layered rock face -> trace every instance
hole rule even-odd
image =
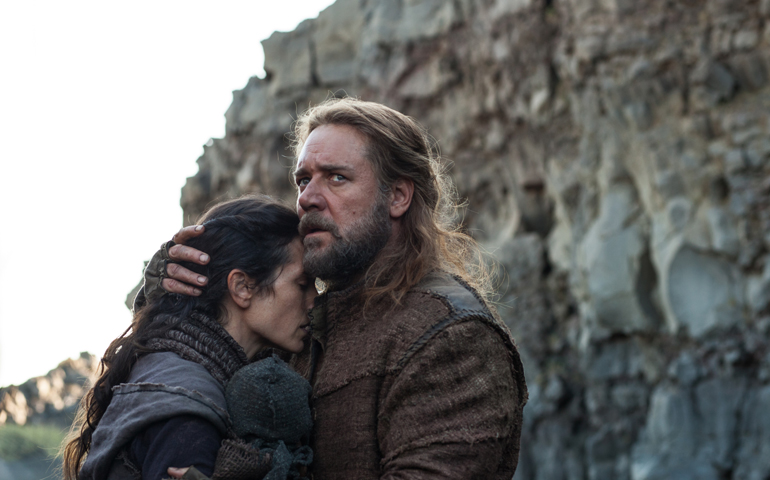
[[[299,111],[336,93],[382,102],[421,121],[437,140],[461,195],[468,202],[463,225],[494,254],[506,272],[500,283],[499,311],[518,340],[530,389],[517,479],[762,479],[770,474],[770,196],[770,0],[721,0],[669,2],[661,0],[339,0],[317,18],[264,41],[266,79],[252,78],[227,111],[227,135],[206,145],[198,174],[187,181],[181,201],[188,224],[213,201],[249,192],[270,193],[294,202],[286,135]]]

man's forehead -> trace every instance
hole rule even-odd
[[[311,169],[324,171],[345,169],[352,170],[363,161],[366,161],[366,151],[367,143],[366,138],[362,134],[352,127],[344,125],[324,125],[311,132],[301,150],[294,167],[295,174],[304,173]]]
[[[325,172],[338,172],[342,173],[347,172],[353,172],[356,168],[353,166],[340,163],[333,163],[330,161],[324,161],[323,159],[319,159],[308,162],[298,163],[295,167],[294,174],[295,176],[309,173],[309,170]]]

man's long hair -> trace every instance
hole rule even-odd
[[[313,130],[323,125],[344,125],[353,127],[367,138],[366,158],[371,162],[380,186],[387,188],[400,178],[411,180],[415,186],[411,206],[402,218],[401,239],[384,249],[366,272],[366,288],[364,294],[367,302],[389,297],[399,305],[405,294],[429,273],[435,271],[444,271],[459,277],[485,297],[490,293],[490,276],[480,248],[474,239],[460,231],[457,219],[456,191],[441,162],[438,151],[425,129],[411,118],[383,105],[347,97],[339,99],[330,99],[309,109],[299,117],[294,127],[293,152],[297,160],[307,138]]]

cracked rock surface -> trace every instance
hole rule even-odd
[[[438,141],[462,197],[468,201],[464,226],[496,256],[508,274],[501,281],[500,313],[512,329],[521,351],[532,396],[526,410],[518,479],[766,479],[770,474],[770,197],[770,0],[715,0],[671,2],[660,0],[339,0],[316,18],[264,41],[266,78],[253,78],[235,95],[227,114],[226,137],[213,140],[198,160],[199,172],[188,180],[180,200],[189,223],[212,201],[259,191],[295,201],[288,178],[291,162],[285,136],[298,112],[336,92],[381,102],[420,120]]]

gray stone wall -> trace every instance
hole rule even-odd
[[[770,0],[453,0],[339,0],[316,19],[264,40],[266,79],[252,78],[227,110],[227,135],[206,145],[198,174],[187,181],[181,200],[188,223],[214,201],[248,192],[266,192],[294,201],[285,135],[299,111],[336,93],[382,102],[419,119],[438,141],[462,197],[468,200],[463,223],[502,264],[499,306],[521,349],[531,394],[517,479],[764,479],[770,477],[770,256]]]

